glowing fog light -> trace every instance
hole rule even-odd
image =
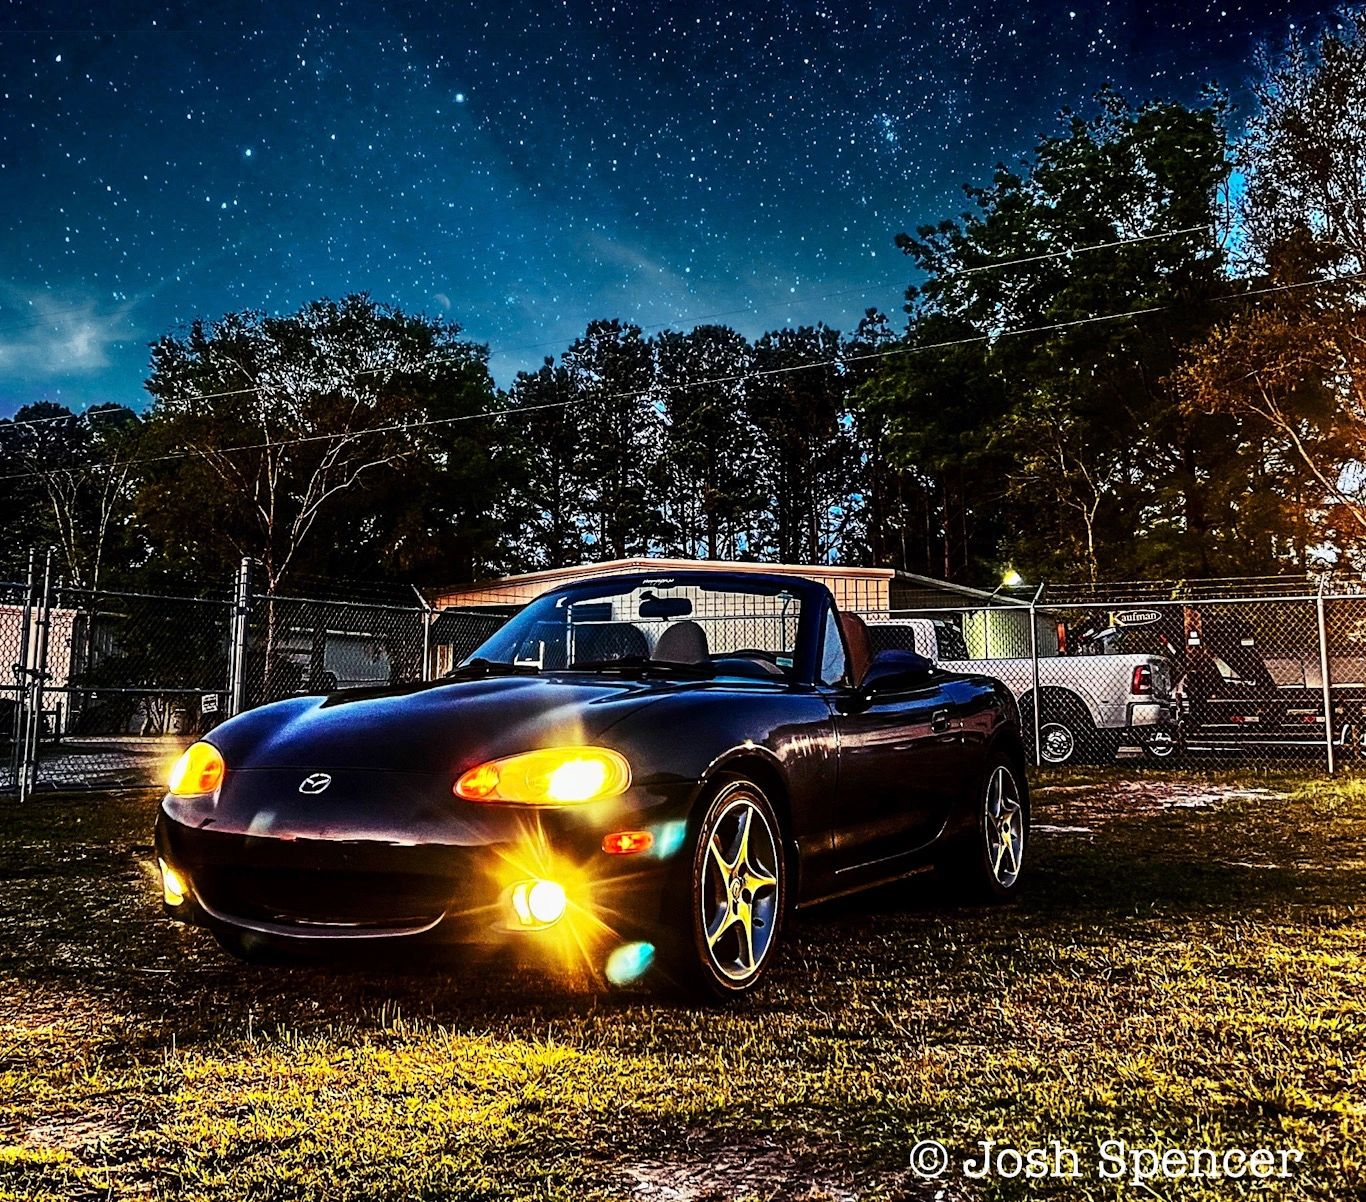
[[[158,858],[158,865],[162,879],[163,893],[163,899],[166,905],[173,907],[183,904],[188,893],[188,886],[184,879],[163,859]]]
[[[541,879],[518,882],[511,889],[509,901],[515,916],[520,925],[527,928],[550,927],[562,918],[567,908],[567,897],[563,886],[554,881]]]
[[[542,880],[537,882],[528,890],[527,903],[531,915],[536,921],[548,925],[553,923],[563,916],[567,903],[565,891],[561,885],[552,881]]]

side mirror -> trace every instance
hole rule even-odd
[[[859,691],[867,696],[919,687],[934,670],[933,661],[915,652],[893,649],[878,651],[873,657],[859,685]]]

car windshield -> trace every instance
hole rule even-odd
[[[786,678],[793,673],[802,603],[796,592],[771,585],[677,579],[654,581],[634,578],[617,585],[601,581],[552,593],[537,599],[484,642],[455,671],[503,666],[510,670],[612,672],[634,670],[699,675],[734,675],[758,678]]]

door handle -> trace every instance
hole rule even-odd
[[[947,709],[940,709],[933,712],[931,719],[931,728],[933,732],[940,733],[948,730],[950,726],[950,711]]]

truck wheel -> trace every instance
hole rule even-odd
[[[1141,746],[1146,758],[1160,762],[1178,759],[1182,750],[1180,741],[1171,730],[1157,730],[1141,739]]]
[[[1115,748],[1110,739],[1098,732],[1084,706],[1071,696],[1051,696],[1044,694],[1039,725],[1040,760],[1044,764],[1056,766],[1082,762],[1106,762],[1113,757]],[[1034,733],[1032,711],[1027,700],[1022,706],[1021,718],[1029,757],[1034,758]]]

